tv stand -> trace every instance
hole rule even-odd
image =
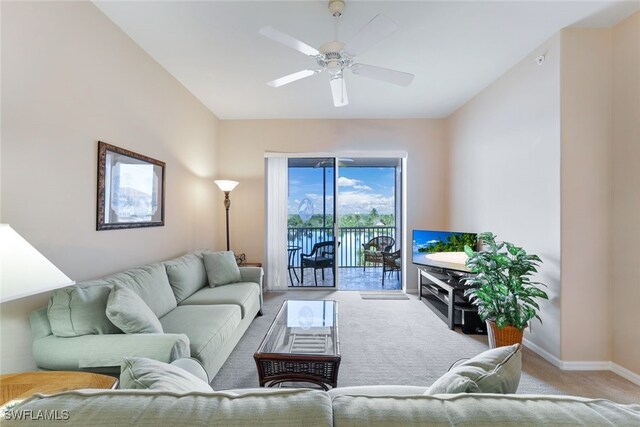
[[[456,325],[461,325],[464,333],[485,333],[486,329],[483,323],[479,321],[476,307],[472,305],[464,295],[464,291],[467,287],[463,281],[465,274],[445,269],[418,266],[419,300],[423,301],[436,315],[448,325],[449,329],[453,330]]]

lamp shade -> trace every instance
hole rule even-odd
[[[71,280],[16,232],[7,224],[0,224],[0,303],[17,299],[74,284],[75,282]]]
[[[225,192],[229,192],[233,190],[239,183],[235,181],[227,180],[215,180],[214,182],[217,184],[220,189],[221,190]]]

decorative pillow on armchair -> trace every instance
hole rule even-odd
[[[241,274],[234,255],[233,251],[223,251],[219,252],[203,252],[203,258],[205,267],[210,287],[220,286],[241,281]]]
[[[510,394],[516,393],[519,384],[521,373],[521,347],[518,343],[511,346],[500,347],[488,350],[476,356],[457,365],[435,382],[424,394],[429,395],[449,393],[459,393],[468,392]]]

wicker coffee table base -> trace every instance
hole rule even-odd
[[[256,362],[259,378],[260,387],[272,387],[285,382],[306,382],[316,384],[328,391],[329,387],[337,387],[337,382],[338,370],[340,363],[340,356],[312,356],[289,354],[255,354],[254,358]]]

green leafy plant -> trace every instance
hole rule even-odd
[[[465,291],[465,296],[469,296],[471,303],[478,307],[478,314],[483,321],[494,320],[498,328],[510,325],[522,330],[527,326],[530,320],[534,317],[541,321],[537,313],[540,308],[535,299],[539,298],[548,299],[548,295],[538,286],[547,286],[542,283],[531,281],[530,276],[538,271],[538,267],[542,261],[537,255],[530,255],[522,248],[508,242],[496,242],[496,236],[492,233],[488,232],[478,235],[483,244],[483,251],[475,252],[468,244],[464,249],[468,257],[466,265],[474,275],[465,279],[470,288]]]

